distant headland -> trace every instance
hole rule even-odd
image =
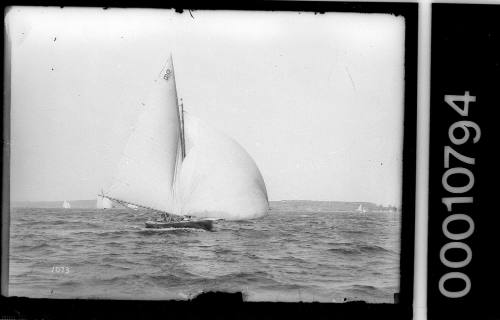
[[[287,212],[291,211],[314,212],[351,212],[356,211],[361,206],[368,212],[373,212],[400,211],[396,206],[384,206],[369,202],[328,201],[296,200],[280,200],[278,201],[269,201],[270,207],[270,212]],[[59,201],[15,201],[11,202],[11,208],[61,208],[64,200]],[[71,204],[71,208],[89,209],[96,208],[96,200],[66,200]]]

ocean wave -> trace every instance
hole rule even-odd
[[[102,227],[102,224],[100,223],[86,222],[85,221],[83,225],[84,227],[93,228],[98,228]]]
[[[86,237],[88,236],[93,237],[96,235],[96,231],[92,230],[87,230],[83,231],[73,231],[70,233],[72,236],[79,237],[81,236]]]
[[[374,245],[362,245],[358,246],[359,251],[360,250],[364,253],[388,253],[395,254],[395,252],[389,249],[384,248],[380,246]]]
[[[142,226],[136,225],[132,225],[126,224],[122,226],[124,227],[123,228],[127,229],[138,230],[142,230],[145,228],[141,225]]]
[[[115,270],[117,272],[124,271],[128,271],[133,270],[133,268],[122,265],[124,263],[120,263],[116,261],[112,261],[104,262],[104,259],[102,259],[100,264],[102,267],[107,268],[111,268]]]
[[[361,250],[354,248],[350,248],[342,247],[340,248],[330,248],[326,250],[329,252],[331,252],[346,255],[357,255],[361,254]]]
[[[342,230],[339,232],[346,234],[358,235],[371,234],[368,231],[362,230]]]
[[[32,223],[27,227],[33,227],[38,228],[48,226],[46,227],[51,227],[61,225],[67,225],[73,223],[75,223],[75,221],[71,221],[59,219],[48,219],[50,220],[39,221],[38,220],[34,226]],[[33,221],[33,219],[29,219],[32,221]],[[80,221],[76,222],[79,223]]]
[[[381,288],[375,286],[362,284],[356,284],[352,285],[348,288],[346,288],[346,291],[356,294],[360,294],[364,296],[376,296],[381,295],[386,291]]]
[[[42,249],[49,248],[52,246],[45,242],[39,242],[37,243],[32,245],[28,244],[16,245],[14,248],[17,250],[23,250],[27,249],[32,250],[37,250]]]
[[[376,290],[377,288],[375,286],[369,285],[354,284],[351,289],[354,290]]]
[[[175,286],[180,285],[201,279],[193,274],[187,272],[183,272],[180,274],[176,274],[168,273],[160,275],[148,275],[147,277],[149,281],[157,286]]]
[[[244,238],[245,239],[262,239],[260,240],[272,238],[270,237],[274,236],[269,232],[257,230],[248,229],[244,229],[242,230],[237,230],[235,231],[236,235]]]
[[[195,280],[198,282],[209,283],[226,284],[233,283],[231,284],[246,285],[258,283],[275,284],[281,284],[274,279],[272,275],[266,272],[260,271],[256,271],[254,272],[235,272],[214,277],[200,278]]]
[[[106,277],[94,277],[90,279],[89,280],[90,283],[96,285],[103,286],[122,285],[126,285],[132,283],[134,283],[141,280],[147,280],[148,277],[144,275],[135,273],[129,273],[131,274],[114,275],[116,276]]]
[[[221,254],[221,255],[237,253],[236,251],[226,248],[215,248],[214,251],[215,254]]]
[[[76,287],[82,285],[82,283],[78,281],[74,280],[68,280],[66,281],[60,282],[59,285],[63,287]]]
[[[125,247],[123,246],[127,243],[116,241],[107,241],[105,244],[106,246],[114,248],[118,248]]]
[[[122,236],[130,234],[130,230],[106,230],[104,231],[100,231],[94,232],[95,235],[100,236],[110,236],[114,238],[118,238]]]
[[[306,286],[298,284],[275,282],[276,283],[267,284],[263,284],[259,286],[259,288],[277,291],[279,290],[288,291],[305,289],[309,288]]]

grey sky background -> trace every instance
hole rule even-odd
[[[94,199],[100,188],[109,185],[131,130],[148,95],[148,85],[158,73],[168,56],[172,53],[178,92],[187,111],[232,137],[246,149],[256,162],[265,180],[270,200],[294,199],[356,201],[400,205],[402,178],[402,132],[404,85],[404,18],[390,15],[346,13],[325,13],[201,11],[179,14],[169,10],[65,8],[31,8],[13,7],[6,19],[7,30],[12,46],[11,89],[11,200],[33,200]]]

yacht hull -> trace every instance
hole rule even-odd
[[[156,221],[148,221],[144,224],[146,228],[156,229],[173,228],[186,228],[201,229],[205,230],[210,231],[212,230],[213,222],[212,220],[193,220],[191,221],[168,222]]]

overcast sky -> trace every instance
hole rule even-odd
[[[36,200],[93,199],[102,187],[109,185],[132,127],[141,111],[141,104],[148,95],[148,85],[172,52],[178,95],[184,99],[184,109],[237,140],[255,160],[264,178],[270,200],[297,199],[345,201],[368,201],[380,204],[400,204],[402,173],[402,130],[404,86],[404,19],[393,15],[346,13],[329,13],[323,14],[282,12],[193,11],[180,14],[167,10],[124,9],[28,8],[14,7],[6,18],[11,50],[11,200]]]

